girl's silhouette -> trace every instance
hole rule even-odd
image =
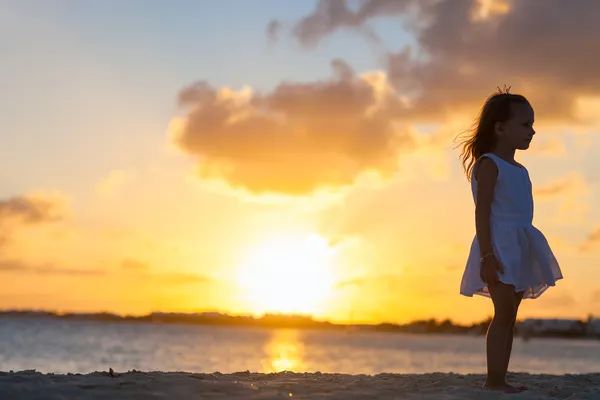
[[[488,330],[486,339],[487,357],[487,377],[484,387],[489,389],[516,392],[523,389],[509,385],[505,380],[512,348],[514,327],[520,302],[525,298],[535,299],[562,277],[559,265],[544,235],[532,225],[534,208],[531,183],[527,169],[515,160],[515,151],[528,149],[534,135],[534,110],[526,98],[505,90],[493,95],[485,102],[471,135],[463,140],[461,157],[466,175],[470,181],[475,205],[476,232],[462,279],[460,293],[466,296],[480,295],[491,297],[494,308],[494,316]]]

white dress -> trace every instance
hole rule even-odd
[[[494,161],[498,169],[498,175],[491,207],[490,228],[493,250],[504,270],[503,274],[498,273],[499,280],[504,283],[514,285],[516,292],[524,291],[523,298],[538,298],[549,286],[555,286],[555,282],[562,278],[560,267],[544,235],[532,224],[534,208],[531,183],[528,172],[525,168],[514,165],[490,153],[481,156],[478,161],[485,157]],[[481,256],[477,238],[474,237],[461,283],[460,294],[471,297],[476,294],[490,297],[487,285],[480,278],[480,260]],[[477,183],[473,172],[471,183],[473,197],[476,203]]]

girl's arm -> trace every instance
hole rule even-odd
[[[498,174],[498,169],[494,161],[486,157],[478,163],[475,173],[475,178],[477,181],[477,196],[475,216],[476,224],[476,235],[480,249],[481,257],[486,257],[493,253],[493,249],[491,237],[490,223],[491,207],[493,199],[495,186]]]

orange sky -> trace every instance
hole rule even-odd
[[[23,48],[37,51],[12,53],[13,66],[0,67],[13,101],[0,104],[9,113],[0,123],[4,146],[0,150],[5,185],[0,194],[0,307],[128,313],[211,310],[240,314],[270,311],[309,312],[320,318],[344,322],[400,322],[420,318],[449,318],[466,323],[492,314],[489,299],[459,297],[460,279],[474,232],[473,202],[451,139],[469,126],[488,93],[507,82],[531,99],[535,109],[537,134],[529,152],[517,154],[532,175],[536,205],[535,224],[548,236],[566,278],[536,301],[525,301],[520,316],[585,317],[600,306],[600,223],[598,179],[600,76],[592,59],[600,53],[594,33],[579,27],[577,20],[593,13],[597,3],[587,3],[557,23],[554,13],[519,2],[486,2],[483,9],[447,1],[408,10],[398,3],[362,0],[363,9],[330,9],[312,4],[280,18],[265,0],[253,12],[237,9],[231,18],[261,27],[247,30],[246,46],[257,54],[235,51],[239,37],[222,37],[220,58],[208,57],[209,43],[199,42],[200,58],[186,58],[192,51],[160,41],[144,51],[144,25],[135,16],[141,3],[121,11],[128,18],[113,20],[106,10],[74,10],[44,6],[34,11],[14,4],[0,6],[0,12],[41,22],[20,38]],[[72,61],[61,66],[45,57],[38,42],[53,44],[56,52]],[[399,14],[415,21],[436,21],[412,31],[398,21]],[[33,79],[62,77],[61,86],[27,85]],[[118,28],[124,37],[113,49],[103,37]],[[305,62],[305,70],[275,57],[282,52]],[[174,79],[168,71],[184,63],[174,55],[180,54],[194,71],[181,70]],[[34,77],[18,64],[47,66]],[[246,63],[263,75],[239,77]],[[160,21],[161,11],[146,9],[148,21]],[[390,32],[390,22],[403,38],[400,48]],[[522,49],[510,34],[533,45]],[[172,55],[153,63],[157,51]],[[550,36],[544,29],[544,22],[557,28]],[[429,58],[415,59],[417,49],[426,52]],[[184,40],[183,30],[168,40]],[[219,28],[204,24],[207,35]],[[17,35],[18,25],[3,28]],[[176,17],[187,27],[184,11]],[[362,58],[353,60],[353,45]],[[462,44],[449,39],[471,38]],[[256,56],[268,48],[270,56]],[[94,63],[84,55],[97,55]],[[227,12],[215,6],[212,13]]]

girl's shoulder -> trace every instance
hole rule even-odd
[[[499,157],[494,154],[490,152],[486,153],[485,153],[480,156],[479,155],[478,161],[482,162],[486,161],[484,160],[495,162],[493,163],[498,164],[499,162]]]
[[[480,158],[482,158],[486,157],[491,159],[498,165],[506,166],[510,168],[517,167],[515,168],[520,168],[526,171],[527,171],[527,169],[524,165],[520,163],[515,160],[510,161],[510,162],[490,152],[491,153],[486,153],[480,156]]]
[[[476,166],[478,166],[482,164],[487,165],[487,168],[490,168],[499,169],[500,167],[499,163],[496,156],[492,153],[485,153],[478,157],[476,161]]]
[[[497,177],[499,173],[499,168],[498,164],[492,157],[488,157],[488,154],[482,154],[477,160],[473,168],[473,175],[474,181],[480,180],[480,176],[482,175],[489,177]]]

